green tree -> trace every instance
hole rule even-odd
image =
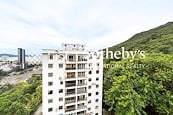
[[[126,66],[130,63],[129,60],[123,60],[119,62],[112,62],[112,64],[123,64],[125,68],[111,68],[107,72],[108,78],[105,77],[104,87],[105,101],[110,107],[110,111],[111,110],[115,111],[118,115],[134,115],[159,114],[163,114],[172,115],[173,113],[173,88],[172,90],[173,82],[173,64],[172,66],[173,60],[173,55],[153,54],[151,55],[147,55],[147,57],[145,60],[141,60],[137,59],[132,63],[135,64],[143,64],[147,67],[141,68],[129,68]]]
[[[33,76],[28,80],[31,82],[20,82],[11,89],[0,94],[0,115],[29,115],[33,113],[37,107],[41,102],[42,93],[41,80],[41,76],[38,77],[40,78],[34,78],[37,76]]]

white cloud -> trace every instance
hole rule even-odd
[[[59,0],[37,0],[23,1],[21,0],[11,1],[4,0],[0,2],[0,48],[12,48],[23,47],[31,50],[35,49],[50,48],[57,48],[60,44],[65,42],[70,43],[82,43],[87,45],[87,49],[101,49],[105,47],[111,46],[124,41],[136,33],[147,30],[170,21],[172,21],[173,17],[172,13],[173,9],[171,5],[172,1],[170,0],[160,1],[162,0],[152,0],[140,1],[134,0],[133,2],[130,0],[106,0],[108,1],[100,0]]]

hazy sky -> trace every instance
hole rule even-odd
[[[19,47],[25,48],[29,51],[36,51],[41,49],[52,48],[59,48],[62,43],[75,43],[86,44],[87,49],[94,50],[100,49],[117,44],[126,40],[135,34],[152,28],[168,22],[173,20],[173,0],[0,0],[0,53],[9,52],[16,53],[16,49]]]

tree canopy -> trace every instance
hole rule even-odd
[[[172,115],[173,113],[173,55],[164,54],[158,53],[160,54],[148,54],[144,60],[137,59],[132,62],[129,62],[129,60],[122,60],[118,62],[113,61],[109,63],[113,65],[116,65],[118,64],[123,66],[117,66],[107,69],[105,69],[104,82],[104,90],[105,100],[106,104],[110,106],[109,110],[114,111],[115,111],[117,115],[147,115],[145,114],[154,115],[152,114],[158,115],[156,114],[163,115]],[[139,65],[140,64],[146,65],[143,67],[138,67],[135,65]],[[129,66],[129,63],[133,65],[134,66]]]
[[[37,76],[33,75],[30,79],[27,80],[27,82],[21,82],[16,85],[12,87],[11,85],[7,84],[3,86],[1,86],[4,92],[0,94],[0,115],[29,115],[34,112],[36,108],[41,102],[42,94],[41,77],[42,76]],[[8,88],[5,87],[9,86],[8,87]]]

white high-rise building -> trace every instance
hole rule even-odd
[[[42,56],[43,64],[43,99],[42,97],[43,103],[42,109],[43,115],[102,115],[102,95],[103,73],[103,56],[102,51],[94,52],[86,51],[84,45],[76,44],[63,44],[63,50],[43,50]]]

